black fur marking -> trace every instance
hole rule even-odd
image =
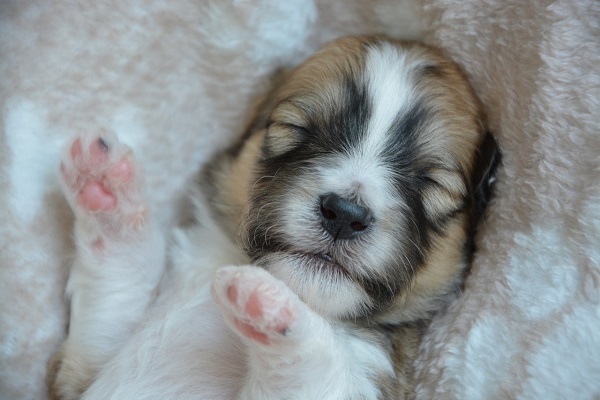
[[[399,115],[391,127],[389,137],[390,142],[385,155],[389,165],[393,165],[395,169],[395,183],[396,189],[405,200],[409,208],[406,212],[408,221],[407,228],[415,243],[407,248],[408,256],[414,269],[423,263],[423,251],[429,247],[429,225],[422,200],[422,191],[427,183],[427,171],[435,166],[423,164],[421,150],[417,144],[420,133],[431,116],[431,112],[419,101],[411,107],[408,112]]]
[[[383,280],[373,279],[365,279],[360,281],[362,287],[373,301],[373,307],[367,312],[372,313],[376,313],[385,311],[397,295],[404,289],[405,289],[410,281],[410,279],[404,280],[407,278],[406,273],[398,273],[395,277],[396,279]],[[383,269],[386,270],[397,271],[399,267],[398,265],[393,265]]]
[[[480,219],[482,218],[488,203],[493,194],[496,170],[502,162],[501,152],[495,139],[489,131],[486,131],[475,160],[473,171],[470,181],[472,190],[472,195],[469,200],[470,201],[471,213],[470,223],[468,229],[468,240],[465,246],[465,253],[467,256],[468,268],[465,274],[470,270],[473,255],[476,250],[475,241],[475,233]]]
[[[278,162],[283,163],[292,162],[296,159],[311,159],[322,155],[334,153],[346,153],[355,147],[366,133],[366,129],[371,113],[371,105],[366,93],[366,87],[354,81],[348,76],[343,76],[342,95],[338,102],[324,105],[322,100],[317,101],[306,94],[302,94],[285,100],[293,105],[307,118],[307,125],[302,127],[301,134],[305,140],[300,141],[297,147],[283,156]],[[284,120],[276,123],[285,124]],[[296,156],[288,153],[298,154]]]
[[[422,103],[418,102],[410,108],[408,112],[399,115],[390,128],[388,138],[388,146],[384,156],[389,164],[395,166],[397,173],[397,178],[400,183],[407,183],[403,180],[417,178],[422,179],[429,167],[430,169],[434,165],[423,165],[421,158],[421,150],[418,145],[418,138],[432,114]],[[409,183],[419,183],[415,181]]]
[[[486,132],[484,139],[480,146],[475,163],[474,172],[472,179],[472,184],[475,194],[475,210],[477,218],[481,217],[492,194],[495,180],[496,169],[501,162],[501,154],[494,138],[490,132]]]

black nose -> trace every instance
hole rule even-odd
[[[321,197],[321,203],[322,225],[329,234],[335,239],[352,239],[363,233],[373,221],[373,217],[371,211],[367,208],[332,193]]]

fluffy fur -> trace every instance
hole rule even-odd
[[[505,160],[495,202],[477,241],[479,250],[463,296],[432,328],[419,364],[417,398],[573,398],[598,396],[600,346],[592,332],[600,331],[600,319],[597,314],[600,261],[598,161],[598,41],[598,3],[593,0],[478,1],[426,0],[418,3],[424,20],[408,11],[409,0],[263,2],[181,1],[166,8],[159,2],[89,1],[84,8],[61,0],[49,4],[43,1],[3,1],[0,5],[0,105],[0,315],[0,397],[10,399],[46,399],[45,375],[48,360],[65,334],[65,305],[62,294],[71,252],[72,217],[54,176],[61,149],[77,127],[109,126],[135,151],[146,173],[147,196],[166,227],[175,220],[187,181],[201,163],[236,132],[249,94],[262,75],[285,60],[300,59],[325,39],[358,32],[386,32],[401,37],[417,35],[424,24],[427,41],[442,47],[466,70],[486,106],[491,125],[502,146]],[[237,12],[243,4],[252,5],[243,12]]]
[[[519,398],[598,398],[600,394],[600,345],[597,335],[589,334],[600,330],[600,297],[600,215],[596,205],[600,203],[600,139],[597,128],[600,124],[600,73],[596,66],[600,61],[600,43],[595,39],[600,32],[600,3],[586,0],[517,2],[436,0],[429,3],[426,24],[431,26],[429,40],[449,49],[454,59],[460,59],[487,108],[491,127],[498,136],[504,157],[498,180],[496,201],[482,229],[473,269],[467,281],[464,295],[432,327],[419,364],[417,397],[422,399],[437,398]]]
[[[199,168],[243,129],[243,119],[252,95],[260,92],[263,78],[281,65],[298,63],[326,40],[345,34],[377,31],[382,25],[418,37],[420,26],[410,1],[403,7],[382,2],[381,6],[361,3],[263,0],[246,2],[204,0],[183,1],[166,7],[163,1],[127,2],[104,0],[80,6],[70,1],[0,2],[0,105],[0,222],[0,363],[11,368],[0,368],[0,398],[47,398],[46,373],[49,359],[65,336],[67,325],[67,304],[64,297],[67,273],[74,250],[72,238],[73,216],[62,195],[56,171],[62,149],[76,132],[107,127],[119,135],[119,139],[134,149],[145,171],[148,199],[162,229],[168,231],[186,215],[180,211],[186,209],[187,188]],[[399,18],[407,22],[406,29],[397,25]]]
[[[404,398],[412,393],[414,360],[423,327],[457,289],[470,258],[473,229],[487,201],[488,187],[498,159],[495,141],[487,131],[482,109],[470,86],[455,65],[426,46],[376,37],[343,38],[329,45],[287,75],[264,100],[243,139],[208,166],[199,183],[204,189],[195,195],[195,221],[178,235],[160,287],[157,286],[164,269],[164,243],[145,198],[141,173],[128,148],[106,131],[76,138],[68,148],[61,164],[63,189],[74,212],[77,251],[66,289],[72,304],[69,335],[55,359],[52,390],[59,399],[131,398],[354,399]],[[237,247],[239,229],[245,254]],[[249,261],[259,267],[238,265]]]

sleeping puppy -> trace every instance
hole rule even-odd
[[[499,155],[495,141],[487,131],[482,107],[459,69],[433,48],[378,36],[343,38],[326,46],[302,65],[283,76],[260,105],[244,137],[205,168],[194,191],[195,223],[174,232],[165,257],[165,242],[146,204],[141,174],[130,150],[106,131],[76,137],[67,150],[61,165],[64,191],[76,216],[75,235],[78,250],[66,289],[72,303],[69,334],[53,362],[51,389],[59,399],[403,399],[412,392],[413,367],[423,330],[459,288],[471,257],[474,230],[485,206]]]

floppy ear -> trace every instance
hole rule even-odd
[[[273,73],[265,84],[267,87],[262,95],[255,97],[250,104],[247,117],[245,130],[239,138],[229,150],[230,155],[236,156],[243,147],[244,143],[255,133],[266,128],[270,121],[270,115],[277,103],[276,93],[285,80],[291,74],[292,68],[280,68]]]
[[[473,169],[472,182],[472,186],[474,189],[474,205],[477,218],[481,217],[493,192],[493,185],[495,181],[495,176],[496,170],[501,161],[501,154],[496,141],[490,132],[486,131],[484,139],[480,145]]]
[[[282,85],[291,74],[294,69],[282,67],[272,73],[267,82],[268,90],[261,96],[256,97],[250,107],[250,120],[247,126],[247,131],[251,132],[266,128],[269,122],[270,115],[277,104],[277,96],[275,95]]]

